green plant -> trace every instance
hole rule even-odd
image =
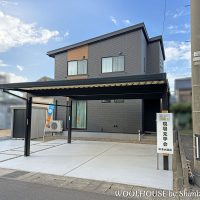
[[[191,113],[192,112],[192,108],[191,104],[187,103],[176,103],[172,105],[171,105],[170,109],[172,113],[173,112],[174,114],[181,113]]]
[[[176,128],[183,129],[181,130],[186,129],[191,129],[192,127],[192,108],[191,104],[187,103],[177,103],[172,105],[171,104],[170,110],[173,114],[174,112],[174,119]]]

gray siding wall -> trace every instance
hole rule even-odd
[[[63,53],[55,56],[55,80],[62,80],[66,79],[67,73],[67,53]],[[66,113],[67,111],[65,107],[58,107],[57,110],[57,120],[63,120],[64,124],[64,129],[66,129]],[[58,104],[62,105],[66,105],[66,98],[64,97],[56,97],[55,100],[58,100]]]
[[[143,72],[143,65],[141,57],[141,37],[143,34],[141,30],[134,32],[125,34],[117,37],[108,39],[100,42],[89,45],[88,54],[89,55],[88,60],[88,72],[89,78],[100,77],[121,76],[138,74],[142,74]],[[121,52],[125,57],[125,71],[123,72],[105,73],[101,74],[101,63],[102,57],[119,56],[119,52]]]
[[[67,111],[66,107],[64,107],[58,106],[57,109],[57,119],[55,120],[63,120],[64,124],[63,125],[65,130],[66,128],[66,124],[67,126],[66,122],[67,124],[66,119],[67,115]],[[55,100],[57,100],[59,105],[65,105],[67,104],[66,99],[66,97],[55,97]]]
[[[160,51],[160,43],[159,41],[157,42],[149,43],[147,49],[147,65],[146,72],[147,74],[160,73],[160,56],[162,56],[161,52]]]
[[[141,63],[142,61],[141,67],[142,73],[146,73],[146,69],[147,55],[147,42],[145,36],[144,38],[144,34],[141,34]]]
[[[62,80],[66,79],[67,73],[67,53],[65,52],[66,53],[62,53],[55,56],[55,80]]]
[[[142,120],[142,114],[141,110],[142,102],[141,100],[125,100],[125,102],[123,103],[114,103],[112,100],[112,103],[101,103],[101,101],[88,101],[87,112],[88,110],[87,117],[88,120],[87,125],[87,130],[90,131],[106,132],[127,133],[137,133],[140,128],[141,130]],[[114,125],[116,125],[119,127],[114,127]]]

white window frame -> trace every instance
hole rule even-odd
[[[101,64],[101,73],[103,74],[108,73],[123,72],[125,71],[125,56],[123,55],[119,55],[121,56],[116,56],[106,57],[102,57]],[[124,70],[115,70],[114,72],[114,58],[118,58],[116,57],[123,57],[123,67],[122,65],[123,69]],[[103,59],[109,59],[107,58],[112,58],[112,71],[110,71],[104,72],[103,69]]]
[[[82,59],[84,60],[74,60],[68,61],[67,66],[67,75],[70,76],[76,76],[83,75],[87,75],[88,69],[88,63],[87,59]],[[71,62],[76,62],[76,73],[74,74],[69,74],[69,63]],[[86,61],[86,73],[79,73],[79,65],[78,64],[83,61]]]

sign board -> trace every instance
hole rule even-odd
[[[173,154],[173,114],[171,113],[157,113],[157,153],[168,154]]]
[[[194,63],[196,61],[200,61],[200,57],[194,57],[193,59]]]
[[[196,152],[196,159],[199,160],[200,158],[200,135],[199,134],[195,134],[195,138]]]
[[[195,51],[193,54],[193,64],[196,65],[200,65],[200,51]]]
[[[195,57],[200,56],[200,51],[195,51],[197,52],[194,52],[193,56]]]

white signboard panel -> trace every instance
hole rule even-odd
[[[173,154],[173,114],[171,113],[157,113],[157,153],[168,154]]]

